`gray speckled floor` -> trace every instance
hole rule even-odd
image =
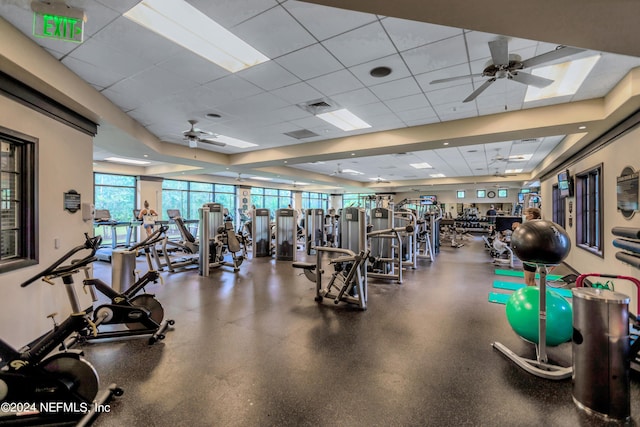
[[[572,400],[572,380],[554,381],[541,379],[523,371],[491,347],[491,343],[498,340],[519,354],[535,358],[535,349],[514,334],[505,319],[504,306],[486,302],[496,275],[479,238],[458,249],[443,247],[434,264],[423,260],[417,270],[406,271],[403,285],[370,279],[368,309],[363,312],[353,308],[314,301],[314,285],[287,263],[261,258],[244,261],[238,274],[226,269],[214,270],[209,278],[200,278],[195,271],[163,274],[166,284],[150,287],[164,306],[166,316],[176,320],[175,329],[161,342],[149,347],[144,339],[85,345],[86,358],[96,366],[103,386],[115,381],[126,393],[111,402],[111,413],[100,416],[94,426],[482,426],[566,426],[602,424],[578,411]],[[570,365],[571,347],[569,343],[548,350],[551,358]],[[640,389],[634,376],[632,383],[632,415],[640,416]],[[110,277],[109,264],[96,264],[96,276]]]

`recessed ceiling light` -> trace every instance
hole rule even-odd
[[[148,154],[144,154],[143,157],[147,158],[150,156]]]
[[[449,144],[449,142],[444,142],[443,145],[448,146]]]
[[[579,126],[578,129],[581,130],[585,130],[587,127],[583,125],[581,126]]]
[[[392,70],[391,68],[384,66],[374,67],[370,72],[370,76],[378,78],[385,77],[391,74]]]
[[[524,170],[521,168],[517,168],[519,169],[506,169],[505,173],[520,173]]]
[[[267,57],[214,21],[206,15],[183,0],[143,0],[126,12],[123,16],[152,31],[176,43],[233,73],[267,61]]]
[[[122,158],[116,157],[108,157],[103,160],[119,163],[138,165],[143,165],[150,164],[150,162],[148,161],[143,161],[139,160]]]
[[[442,173],[437,173],[435,174],[430,174],[430,177],[435,178],[443,178],[446,176]]]

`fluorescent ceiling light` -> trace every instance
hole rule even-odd
[[[436,173],[434,174],[430,174],[430,177],[435,178],[443,178],[446,176],[442,173]]]
[[[248,179],[251,179],[263,181],[271,181],[272,179],[272,178],[257,176],[253,176]]]
[[[103,160],[114,162],[137,165],[146,165],[151,163],[149,161],[145,161],[130,159],[114,157],[108,157]]]
[[[211,19],[185,1],[181,0],[143,0],[124,14],[123,16],[187,49],[233,73],[267,61],[270,59]]]
[[[354,175],[364,175],[364,173],[351,169],[345,169],[341,172],[344,173]]]
[[[345,131],[357,130],[358,129],[370,128],[370,125],[346,109],[341,109],[333,111],[315,115],[319,118]]]
[[[234,138],[222,135],[217,134],[206,138],[208,140],[214,140],[232,146],[240,148],[246,148],[258,146],[258,144],[253,143]]]
[[[410,164],[411,167],[418,169],[431,169],[432,167],[431,165],[425,162],[421,163],[418,163]]]
[[[537,68],[532,70],[532,74],[538,76],[554,80],[552,84],[544,88],[537,88],[533,86],[528,86],[525,98],[525,102],[575,94],[600,57],[599,55],[593,56],[553,65]]]
[[[505,173],[520,173],[524,170],[521,168],[517,168],[519,169],[506,169]]]

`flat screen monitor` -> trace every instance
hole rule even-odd
[[[421,205],[433,205],[437,204],[437,196],[433,195],[421,195],[420,197],[420,201]]]
[[[558,173],[558,186],[560,197],[573,197],[573,182],[568,170]]]

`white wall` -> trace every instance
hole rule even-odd
[[[633,218],[627,220],[616,210],[616,178],[625,166],[631,166],[636,170],[640,169],[640,155],[638,151],[638,141],[640,137],[640,129],[635,129],[594,154],[570,166],[569,169],[572,176],[576,174],[603,164],[603,199],[604,237],[603,242],[604,258],[591,253],[575,246],[576,229],[575,198],[567,198],[563,201],[568,205],[569,200],[573,200],[573,226],[569,226],[568,215],[566,222],[566,229],[572,241],[572,248],[565,262],[581,273],[601,273],[630,276],[640,278],[640,271],[615,259],[615,253],[619,250],[613,247],[612,242],[615,237],[611,233],[611,229],[615,226],[640,228],[640,213],[636,213]],[[543,197],[543,218],[552,219],[551,193],[553,184],[557,182],[555,177],[540,183]],[[635,286],[631,286],[627,280],[615,282],[616,290],[625,293],[631,297],[630,311],[637,313],[637,293]]]
[[[0,275],[0,337],[12,345],[19,347],[51,328],[52,324],[46,316],[53,312],[58,312],[57,321],[63,320],[71,311],[62,283],[58,280],[54,287],[39,281],[26,288],[20,288],[20,283],[45,268],[71,248],[84,242],[84,232],[92,233],[92,222],[83,222],[80,210],[73,214],[63,210],[63,193],[73,189],[80,193],[82,202],[93,202],[92,154],[93,150],[91,137],[25,107],[5,97],[0,95],[0,125],[39,139],[38,146],[38,188],[39,256],[40,261],[38,265],[6,273]],[[90,299],[79,291],[83,307],[90,305]],[[60,239],[60,249],[54,249],[54,238]]]

